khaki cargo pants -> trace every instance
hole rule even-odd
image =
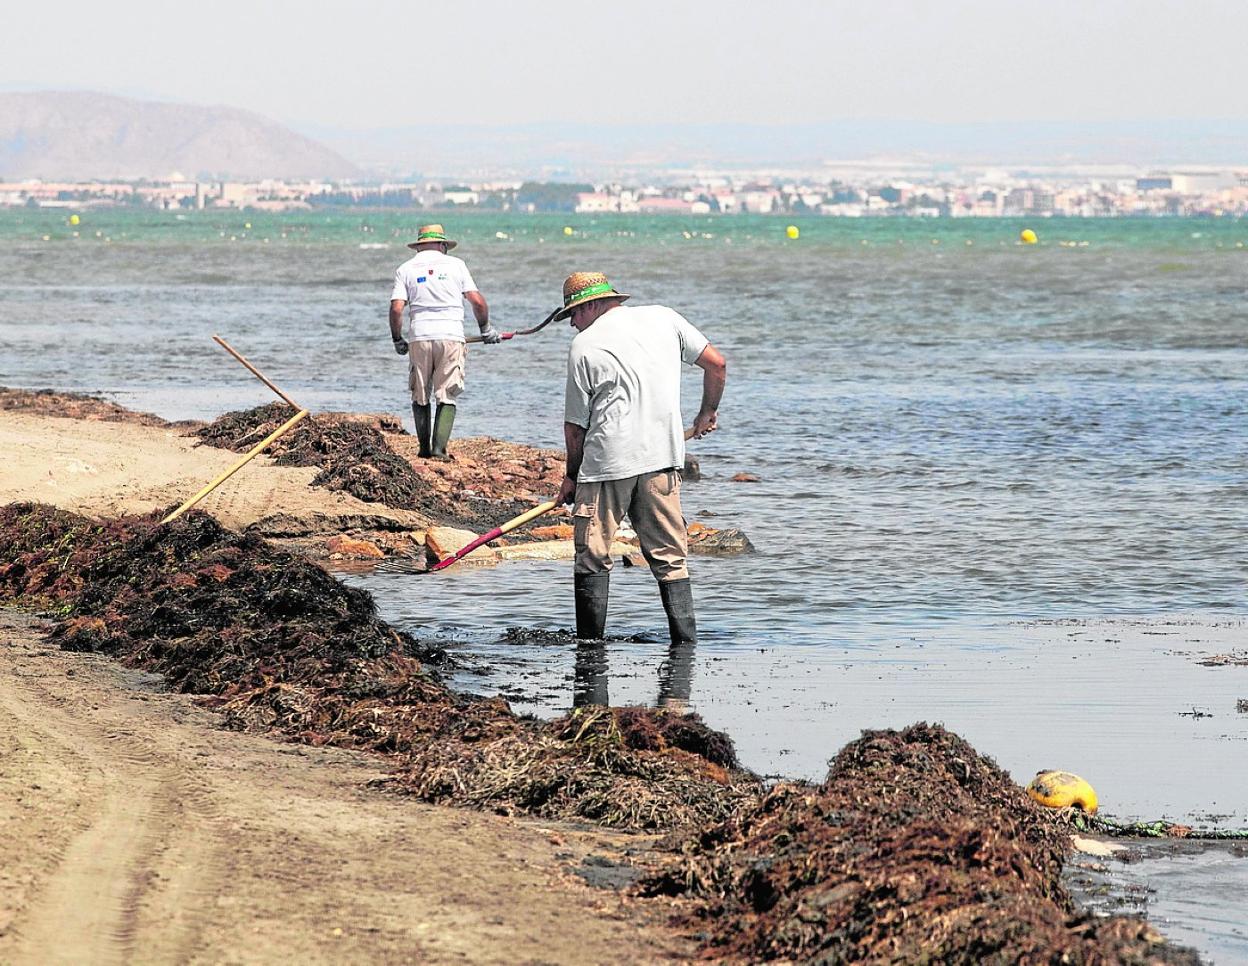
[[[624,517],[628,516],[638,537],[642,553],[657,580],[664,582],[687,578],[687,534],[680,501],[680,473],[675,468],[647,473],[623,479],[577,484],[574,512],[575,573],[588,574],[609,572],[612,566],[610,547]]]
[[[457,398],[463,391],[465,383],[465,343],[453,340],[428,340],[409,343],[409,386],[413,403],[424,406],[432,402],[454,405]]]

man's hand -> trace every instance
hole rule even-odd
[[[488,322],[479,328],[483,343],[491,345],[501,343],[502,337],[498,330],[493,327],[491,323]]]
[[[397,338],[393,343],[396,354],[403,356],[408,355],[409,351],[409,347],[407,342]]]
[[[700,411],[695,418],[692,429],[692,434],[693,438],[701,438],[714,431],[718,428],[717,412],[713,410],[709,412]]]
[[[561,483],[559,491],[555,501],[560,505],[567,505],[574,502],[576,489],[576,481],[570,477],[565,475]]]

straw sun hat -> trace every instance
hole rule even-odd
[[[553,318],[560,320],[567,318],[575,307],[588,302],[605,298],[616,298],[624,301],[632,296],[617,292],[604,274],[595,272],[577,272],[567,277],[563,285],[563,307]]]
[[[419,227],[417,240],[406,245],[410,249],[417,249],[418,245],[429,243],[445,243],[449,251],[458,245],[456,241],[448,239],[441,224],[431,224]]]

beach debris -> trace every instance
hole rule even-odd
[[[1028,785],[1026,791],[1031,798],[1043,806],[1056,809],[1077,808],[1090,815],[1095,815],[1098,808],[1098,800],[1095,792],[1088,782],[1078,776],[1068,772],[1053,770],[1039,771]]]
[[[1078,914],[1059,874],[1070,839],[1060,823],[1038,806],[997,765],[941,726],[918,724],[900,731],[870,731],[838,752],[822,785],[780,782],[761,799],[681,845],[679,856],[664,870],[641,880],[639,894],[688,897],[686,925],[704,938],[704,958],[735,962],[871,963],[1198,963],[1195,953],[1167,945],[1149,925],[1139,919]]]
[[[439,519],[454,516],[454,507],[449,500],[435,492],[413,469],[410,463],[393,452],[376,426],[339,414],[318,414],[315,423],[306,423],[273,447],[274,460],[279,465],[319,467],[321,471],[312,481],[314,485],[347,492],[359,499],[396,508],[420,511]],[[263,406],[225,414],[194,433],[204,444],[236,451],[244,451],[259,437],[269,432],[289,416],[289,407],[280,401]]]
[[[385,552],[377,545],[370,541],[339,534],[332,537],[326,542],[326,549],[330,555],[331,559],[380,559],[386,556]]]
[[[152,414],[133,411],[96,395],[55,391],[50,389],[34,390],[0,388],[0,410],[37,413],[43,415],[92,421],[129,423],[161,427],[185,424],[172,424],[162,418]]]
[[[1127,846],[1115,843],[1102,841],[1075,834],[1072,838],[1072,844],[1075,850],[1081,853],[1098,857],[1108,857],[1125,850]]]
[[[715,529],[694,521],[688,527],[688,547],[690,554],[710,556],[734,556],[755,553],[756,549],[743,531],[737,528]]]
[[[452,557],[478,539],[478,535],[474,532],[450,527],[436,526],[428,529],[426,533],[425,545],[434,563]],[[475,563],[492,563],[498,560],[498,554],[490,547],[481,546],[466,554]]]
[[[552,817],[579,817],[619,827],[667,830],[721,820],[762,788],[755,776],[732,767],[731,741],[689,716],[677,721],[656,709],[598,709],[605,717],[578,715],[550,723],[516,716],[501,698],[486,699],[450,691],[440,673],[453,665],[442,649],[382,622],[368,593],[342,584],[308,559],[273,546],[254,533],[233,533],[199,510],[161,527],[153,515],[101,522],[36,503],[0,507],[0,596],[56,609],[51,638],[65,649],[98,652],[165,676],[171,687],[220,712],[231,729],[277,733],[312,746],[328,744],[393,755],[390,787],[430,800]]]

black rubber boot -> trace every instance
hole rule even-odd
[[[436,408],[436,414],[434,419],[431,449],[431,455],[435,458],[448,458],[447,447],[451,435],[456,413],[456,405],[439,403]]]
[[[690,578],[659,583],[659,587],[662,601],[668,619],[671,642],[674,647],[684,645],[695,645],[697,641],[696,623]]]
[[[605,627],[609,594],[610,572],[591,574],[574,574],[576,621],[576,635],[580,640],[601,640],[605,632]]]
[[[432,423],[430,407],[426,404],[412,402],[412,410],[415,422],[416,432],[420,447],[418,455],[422,458],[428,458],[431,454]]]

